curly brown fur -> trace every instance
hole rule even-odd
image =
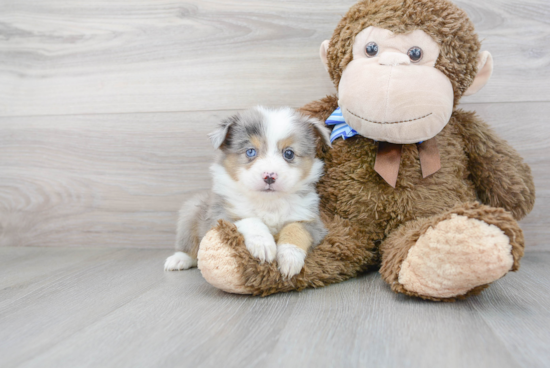
[[[237,231],[235,226],[221,220],[216,228],[219,238],[233,249],[245,279],[245,287],[251,294],[265,296],[275,293],[296,290],[301,290],[312,287],[319,287],[343,281],[356,276],[360,272],[365,271],[369,265],[375,265],[378,261],[374,242],[362,240],[368,236],[363,231],[352,226],[349,222],[338,217],[330,218],[324,216],[323,220],[330,233],[322,243],[310,251],[305,261],[305,265],[301,273],[288,280],[283,278],[278,269],[276,261],[272,263],[261,263],[249,253],[244,244],[244,240]]]
[[[409,250],[414,246],[421,235],[425,234],[428,229],[445,220],[451,219],[454,214],[483,221],[490,225],[494,225],[500,228],[510,240],[514,262],[511,271],[519,270],[519,262],[524,253],[524,240],[523,233],[519,226],[510,213],[501,208],[490,207],[473,202],[471,203],[462,203],[443,213],[432,217],[419,219],[405,223],[390,235],[382,244],[380,248],[382,256],[382,264],[380,271],[382,278],[391,286],[392,290],[411,296],[420,297],[424,299],[438,301],[453,301],[477,294],[489,285],[481,285],[471,290],[465,294],[450,298],[439,298],[420,295],[406,289],[398,282],[398,276],[402,265],[408,255]]]
[[[327,95],[327,96],[317,101],[314,101],[300,108],[299,111],[304,114],[310,116],[315,117],[322,121],[326,121],[332,113],[338,106],[338,100],[337,96],[333,95]]]
[[[535,200],[535,189],[530,168],[518,153],[502,139],[496,135],[492,129],[472,112],[466,112],[458,109],[454,114],[462,123],[457,126],[464,143],[464,149],[468,155],[470,178],[476,187],[477,196],[482,203],[496,207],[501,207],[511,212],[516,220],[520,220],[532,210]]]

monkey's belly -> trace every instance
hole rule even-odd
[[[400,169],[396,187],[392,188],[373,169],[376,153],[376,143],[361,137],[335,142],[333,150],[325,159],[326,173],[317,187],[321,198],[321,210],[329,214],[337,215],[372,233],[373,239],[382,239],[401,224],[412,219],[432,216],[451,208],[456,204],[476,200],[475,190],[472,182],[468,179],[467,158],[460,145],[446,144],[450,137],[448,133],[442,137],[440,144],[441,170],[426,178],[422,176],[416,145],[404,145],[403,149]]]

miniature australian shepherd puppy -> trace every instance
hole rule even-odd
[[[182,270],[196,266],[200,240],[221,219],[234,223],[244,238],[245,244],[251,255],[262,261],[271,262],[276,259],[278,267],[284,277],[292,277],[302,270],[307,251],[321,242],[327,232],[319,216],[319,199],[315,186],[323,172],[323,162],[315,157],[317,140],[321,139],[330,146],[329,130],[319,120],[307,117],[290,108],[269,109],[262,107],[257,107],[224,120],[219,128],[209,135],[213,145],[219,152],[217,159],[210,169],[213,180],[213,190],[194,197],[184,204],[179,213],[176,243],[176,253],[165,261],[165,270]]]

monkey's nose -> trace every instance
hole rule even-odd
[[[391,52],[387,51],[389,52],[384,52],[380,55],[379,60],[378,59],[380,65],[396,66],[397,65],[409,65],[410,63],[410,59],[406,54],[395,52]]]
[[[265,183],[269,184],[269,185],[274,183],[275,182],[277,178],[277,174],[275,173],[269,173],[265,172],[263,175],[263,179]]]

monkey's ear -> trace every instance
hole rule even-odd
[[[329,129],[327,128],[323,122],[316,118],[309,117],[308,121],[312,126],[316,135],[323,140],[324,143],[330,147],[332,147],[331,144],[330,137],[331,133]]]
[[[212,144],[215,149],[219,149],[229,136],[231,126],[235,124],[239,119],[239,115],[234,115],[222,121],[218,128],[212,132],[208,134]]]
[[[328,71],[328,61],[327,56],[329,44],[330,40],[326,40],[322,42],[319,52],[320,56],[320,57],[324,65],[326,71]]]
[[[471,86],[464,92],[463,96],[468,96],[474,94],[483,88],[491,76],[493,69],[493,60],[491,55],[488,51],[484,51],[478,55],[477,73],[475,78]]]

